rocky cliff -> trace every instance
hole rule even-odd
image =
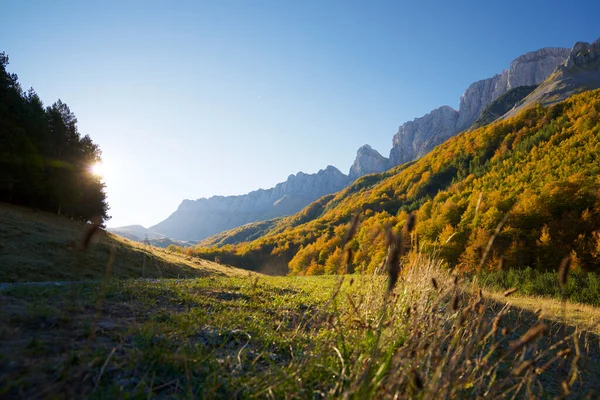
[[[600,38],[593,43],[579,42],[575,44],[564,61],[548,78],[511,110],[506,113],[502,118],[506,118],[514,115],[520,111],[537,103],[545,106],[557,103],[579,92],[600,88]]]
[[[491,78],[472,83],[460,98],[458,111],[448,106],[441,107],[422,117],[401,125],[393,138],[393,147],[390,153],[390,166],[398,165],[419,158],[450,137],[469,128],[476,120],[484,109],[497,98],[513,88],[536,85],[543,81],[569,56],[570,50],[563,48],[544,48],[537,51],[528,53],[517,58],[511,62],[509,68]]]
[[[216,196],[194,200],[184,200],[175,212],[165,220],[151,227],[152,231],[161,233],[171,238],[198,241],[220,232],[252,222],[293,214],[320,197],[341,190],[350,182],[348,177],[333,166],[329,166],[315,174],[307,174],[300,172],[295,175],[290,175],[287,180],[270,189],[260,189],[244,195],[234,196]]]
[[[363,145],[358,149],[356,158],[349,172],[349,177],[352,181],[361,176],[373,173],[379,173],[389,169],[389,159],[385,157],[368,145]]]

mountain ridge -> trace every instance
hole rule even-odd
[[[485,108],[505,93],[525,85],[538,85],[559,65],[565,61],[572,50],[564,48],[548,47],[521,55],[513,60],[508,68],[490,78],[480,80],[473,83],[468,87],[460,98],[458,111],[449,106],[441,106],[424,115],[401,125],[393,138],[389,158],[383,156],[367,144],[358,148],[356,158],[347,176],[332,166],[328,166],[325,171],[333,169],[339,173],[335,184],[326,186],[327,190],[313,190],[314,186],[303,186],[302,190],[286,193],[286,187],[295,187],[292,181],[297,180],[302,181],[308,175],[301,172],[289,176],[287,180],[270,189],[262,189],[238,196],[214,196],[207,199],[184,200],[175,212],[165,220],[150,228],[169,237],[185,240],[202,240],[214,234],[253,222],[294,214],[321,196],[336,192],[358,178],[367,174],[380,173],[396,166],[422,157],[438,145],[460,132],[472,126]],[[196,227],[202,223],[206,228]]]
[[[471,271],[479,268],[481,261],[480,249],[486,247],[499,223],[508,215],[484,265],[488,269],[495,269],[501,257],[506,268],[529,266],[543,270],[569,253],[579,269],[590,271],[600,268],[600,218],[600,130],[600,89],[575,95],[555,105],[544,107],[539,105],[520,111],[516,116],[455,136],[420,159],[383,173],[363,176],[334,196],[316,217],[296,224],[297,216],[284,217],[252,241],[233,244],[224,236],[211,247],[196,247],[191,253],[209,260],[217,256],[226,263],[257,271],[265,263],[277,267],[277,272],[303,275],[345,273],[346,257],[342,240],[354,215],[360,215],[360,223],[353,238],[348,244],[352,252],[355,269],[371,273],[380,267],[387,253],[385,230],[400,230],[411,212],[416,214],[419,249],[425,253],[432,252],[453,267]]]
[[[336,168],[330,165],[314,174],[308,174],[301,172],[289,175],[287,180],[269,189],[260,189],[244,195],[228,196],[215,196],[193,200],[184,200],[175,212],[163,221],[149,228],[154,231],[159,232],[171,238],[183,240],[202,240],[214,234],[252,222],[271,219],[280,216],[293,214],[320,197],[340,190],[349,183],[348,177]]]

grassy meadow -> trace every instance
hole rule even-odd
[[[2,240],[0,294],[0,398],[21,399],[50,398],[354,398],[583,398],[600,393],[597,375],[600,370],[599,328],[600,310],[592,306],[502,291],[499,282],[493,291],[489,275],[466,280],[449,274],[440,260],[415,253],[401,261],[403,246],[391,245],[387,263],[373,273],[306,277],[262,275],[135,243],[98,230],[89,245],[84,244],[90,226],[49,214],[3,205],[0,211]],[[343,241],[352,239],[350,230]]]
[[[597,309],[587,306],[590,318],[571,318],[570,311],[541,299],[528,303],[521,298],[486,292],[440,272],[436,263],[422,259],[402,278],[390,293],[385,277],[369,275],[306,277],[217,276],[180,280],[111,280],[103,285],[94,282],[43,288],[17,284],[0,291],[0,397],[13,398],[459,398],[552,398],[557,397],[580,398],[599,393],[600,351],[598,347]]]

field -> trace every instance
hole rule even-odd
[[[600,389],[596,376],[600,368],[595,308],[570,304],[566,315],[550,301],[516,298],[512,307],[500,294],[475,294],[429,268],[407,276],[389,296],[383,279],[357,275],[353,277],[209,277],[185,280],[111,281],[105,286],[93,283],[46,287],[16,285],[0,292],[0,379],[3,396],[10,398],[43,398],[66,397],[117,398],[121,397],[240,398],[257,397],[294,398],[347,397],[351,398],[409,396],[421,398],[493,396],[499,398],[533,396],[541,398],[569,393],[578,398]],[[570,312],[580,306],[590,320]]]
[[[0,292],[0,398],[359,398],[587,398],[600,394],[599,309],[592,306],[546,299],[479,289],[476,282],[464,281],[443,271],[435,260],[413,256],[413,265],[406,265],[397,283],[391,288],[385,275],[364,274],[312,277],[271,277],[188,258],[106,235],[87,249],[76,247],[87,226],[46,214],[2,206],[3,266]],[[48,258],[53,262],[40,269],[40,263]]]

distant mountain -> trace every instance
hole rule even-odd
[[[140,225],[129,225],[113,228],[108,228],[107,230],[112,233],[118,234],[120,236],[136,241],[141,241],[146,238],[150,239],[163,238],[166,236],[165,235],[155,232]]]
[[[257,190],[244,195],[234,196],[216,196],[194,200],[184,200],[175,212],[165,220],[149,228],[171,238],[193,241],[201,240],[220,232],[252,222],[267,220],[277,217],[294,214],[318,198],[338,191],[344,188],[350,181],[348,177],[333,166],[329,166],[315,174],[307,174],[300,172],[295,175],[290,175],[286,181],[278,184],[274,188]]]
[[[139,242],[145,242],[156,247],[165,248],[172,244],[178,246],[186,247],[195,244],[184,241],[170,239],[164,235],[151,230],[139,225],[131,225],[106,229],[110,232],[131,240]]]
[[[263,270],[266,265],[271,273],[302,275],[346,273],[346,249],[352,249],[352,270],[372,273],[380,269],[388,251],[387,229],[400,230],[412,211],[417,219],[414,236],[404,236],[409,248],[417,244],[410,239],[418,237],[418,252],[430,254],[461,271],[474,271],[482,267],[489,270],[530,267],[545,271],[557,268],[562,257],[570,255],[575,268],[583,272],[600,270],[600,158],[600,89],[575,95],[557,104],[547,107],[532,107],[521,111],[514,117],[454,136],[420,159],[381,173],[362,177],[334,196],[328,196],[310,205],[303,212],[262,226],[252,226],[220,236],[218,241],[208,240],[192,250],[192,254],[211,260],[218,256],[225,263],[252,270]],[[343,239],[353,217],[358,214],[360,223],[346,248]],[[482,261],[481,250],[490,243],[488,257]],[[590,76],[588,67],[579,67],[586,77]],[[568,77],[579,81],[575,73]],[[504,228],[495,232],[501,222]]]
[[[442,106],[421,117],[402,124],[394,136],[389,158],[383,156],[367,144],[358,149],[356,158],[347,176],[331,166],[316,174],[308,175],[301,172],[290,176],[287,181],[266,190],[261,189],[241,196],[215,196],[207,199],[185,200],[171,216],[150,229],[172,238],[187,240],[201,240],[229,229],[233,229],[252,222],[269,220],[276,217],[294,214],[321,196],[337,192],[353,181],[364,175],[383,172],[393,167],[422,157],[438,145],[460,132],[479,125],[490,123],[519,103],[528,92],[527,87],[540,84],[560,65],[565,62],[572,50],[564,48],[545,48],[523,55],[512,61],[508,69],[492,77],[471,84],[460,98],[458,111],[448,106]],[[240,232],[257,234],[254,226],[243,228]],[[482,119],[476,122],[481,115]]]
[[[382,172],[390,168],[389,159],[381,155],[380,153],[373,149],[367,144],[359,148],[357,152],[357,156],[349,172],[349,177],[352,181],[361,176],[369,174]]]

